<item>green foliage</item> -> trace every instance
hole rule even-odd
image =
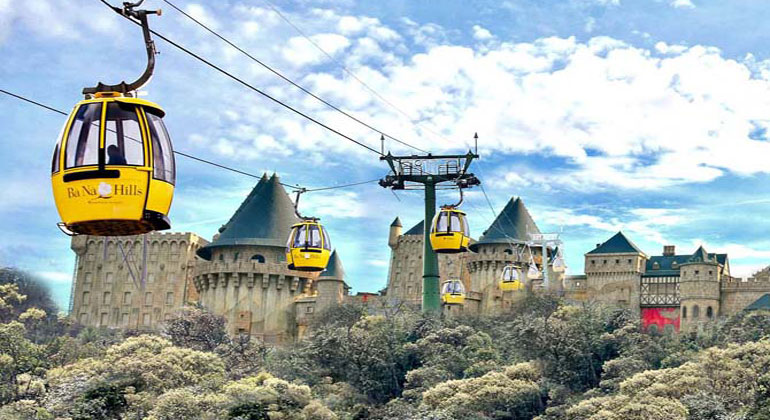
[[[229,343],[229,339],[225,327],[225,321],[224,317],[215,315],[199,307],[186,307],[175,314],[167,321],[165,322],[164,333],[171,341],[174,345],[202,351],[214,351],[217,347]]]

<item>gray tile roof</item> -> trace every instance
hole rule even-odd
[[[511,198],[504,208],[497,216],[488,229],[484,232],[477,242],[470,245],[471,251],[477,252],[478,246],[484,244],[491,244],[530,241],[530,234],[539,234],[540,231],[520,198]]]

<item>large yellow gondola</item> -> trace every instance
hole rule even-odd
[[[451,305],[460,305],[464,304],[466,294],[465,287],[459,279],[452,279],[443,282],[441,288],[441,299],[444,304]]]
[[[175,164],[171,141],[162,119],[164,112],[158,105],[148,101],[124,96],[118,93],[96,93],[92,99],[82,101],[75,106],[55,149],[52,167],[52,184],[55,201],[64,227],[72,233],[109,236],[132,235],[171,228],[168,215],[173,195],[175,178]]]
[[[503,269],[499,286],[501,291],[515,291],[524,289],[524,284],[521,282],[519,268],[513,265],[506,265]]]
[[[141,4],[141,0],[135,3],[124,3],[122,8],[112,7],[118,13],[139,22],[143,32],[147,55],[147,65],[143,74],[133,83],[122,82],[116,85],[100,84],[83,90],[86,98],[75,106],[63,129],[54,151],[52,166],[52,184],[55,202],[62,221],[59,226],[71,233],[109,236],[132,235],[171,228],[168,216],[173,194],[175,179],[175,165],[171,140],[163,122],[164,112],[157,104],[136,98],[136,92],[150,80],[154,68],[156,52],[150,34],[147,16],[160,11],[134,10]]]
[[[286,254],[289,269],[301,271],[308,271],[312,272],[324,270],[328,264],[331,253],[331,243],[326,229],[319,223],[317,219],[306,219],[292,226],[287,243]]]
[[[470,240],[470,235],[468,223],[464,212],[453,207],[442,207],[433,220],[431,229],[430,240],[433,250],[438,253],[455,253],[466,252],[468,248]]]

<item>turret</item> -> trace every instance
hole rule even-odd
[[[391,249],[395,249],[398,243],[398,239],[402,232],[402,225],[400,220],[397,216],[390,226],[388,244]]]
[[[712,254],[708,254],[702,246],[684,263],[680,264],[680,308],[681,330],[696,328],[698,324],[713,320],[718,316],[720,308],[720,290],[721,274],[720,265],[716,256]]]

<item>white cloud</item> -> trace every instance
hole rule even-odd
[[[485,41],[493,38],[493,36],[490,31],[486,29],[479,25],[475,25],[472,27],[473,31],[473,38],[479,41]]]
[[[72,273],[49,271],[38,271],[34,273],[44,279],[47,283],[52,284],[67,284],[71,283],[72,279]]]
[[[293,37],[288,40],[288,46],[283,51],[283,55],[286,60],[296,66],[300,67],[320,62],[326,59],[326,53],[333,57],[350,45],[350,41],[346,37],[336,34],[327,33],[314,35],[309,38],[325,52],[320,51],[313,44],[303,37]]]
[[[685,8],[692,9],[696,7],[691,0],[672,0],[670,4],[671,4],[672,7],[677,8]]]

